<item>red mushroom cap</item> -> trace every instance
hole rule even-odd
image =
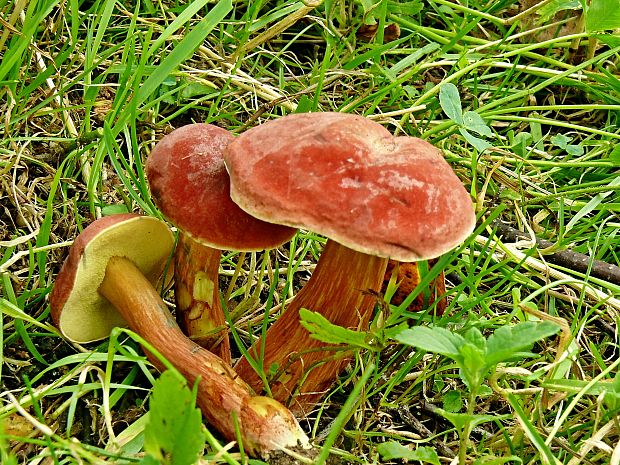
[[[67,338],[75,342],[83,343],[95,341],[107,337],[115,326],[126,326],[125,320],[106,298],[101,296],[97,291],[104,278],[109,257],[118,256],[130,259],[154,286],[161,276],[174,247],[174,237],[166,224],[155,218],[130,213],[104,217],[93,222],[76,238],[58,275],[50,297],[51,316],[55,324]]]
[[[404,261],[413,261],[435,257],[455,247],[471,233],[475,224],[474,210],[470,196],[439,150],[423,140],[411,137],[394,137],[380,125],[360,116],[337,113],[308,113],[285,116],[246,131],[226,147],[224,157],[231,181],[231,196],[239,206],[252,215],[267,221],[316,231],[354,250]]]
[[[250,251],[277,247],[291,238],[296,231],[291,228],[264,222],[247,214],[230,199],[230,184],[223,160],[223,150],[234,140],[234,136],[224,129],[208,124],[196,123],[177,128],[159,141],[148,158],[147,173],[150,186],[155,202],[166,217],[178,227],[201,243],[219,249]]]

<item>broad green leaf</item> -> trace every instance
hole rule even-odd
[[[471,134],[465,128],[460,128],[459,131],[469,143],[477,149],[481,153],[492,146],[492,144]]]
[[[463,345],[467,344],[466,340],[461,336],[444,328],[420,326],[404,330],[395,336],[395,340],[403,344],[409,345],[428,352],[440,354],[451,358],[460,360],[461,356],[460,351]]]
[[[464,338],[478,348],[482,353],[486,353],[486,340],[478,328],[472,327],[465,333]]]
[[[524,131],[516,134],[512,142],[512,147],[515,153],[521,157],[525,157],[528,152],[527,145],[529,145],[532,139],[532,135],[528,132]]]
[[[582,9],[581,4],[579,0],[553,0],[536,11],[537,14],[540,15],[539,24],[544,24],[550,19],[557,13],[561,11],[568,10],[573,10]]]
[[[606,393],[604,397],[604,401],[608,408],[613,411],[620,409],[620,373],[616,373],[614,380],[610,384],[610,388]]]
[[[460,125],[464,124],[463,118],[462,107],[459,93],[457,87],[451,83],[446,83],[441,86],[439,94],[439,99],[441,107],[449,119]]]
[[[412,16],[416,15],[423,9],[423,5],[422,1],[418,0],[412,1],[388,1],[388,11],[393,14],[407,16]]]
[[[108,216],[118,214],[126,213],[129,211],[128,210],[126,206],[122,204],[116,204],[114,205],[107,205],[103,207],[102,206],[101,212],[102,216]]]
[[[493,133],[479,114],[473,111],[466,111],[463,115],[463,124],[465,128],[478,134],[483,136],[492,137]]]
[[[385,460],[402,459],[408,461],[419,461],[429,463],[436,465],[440,465],[440,461],[437,453],[433,448],[429,447],[419,446],[412,450],[395,441],[391,441],[377,445],[377,451]]]
[[[586,28],[587,32],[594,31],[612,30],[620,28],[620,0],[592,0],[586,12]]]
[[[620,46],[620,36],[615,35],[611,34],[593,34],[590,36],[595,38],[601,42],[612,47],[616,47]]]
[[[463,408],[462,392],[459,390],[449,390],[444,396],[442,402],[443,409],[448,412],[458,412]]]
[[[485,352],[471,343],[468,342],[460,348],[461,360],[457,360],[457,364],[461,367],[463,377],[466,379],[469,389],[475,389],[482,383],[485,373],[488,369],[488,365],[486,363]]]
[[[533,321],[528,321],[511,326],[504,326],[497,329],[487,340],[487,352],[486,363],[490,366],[510,359],[520,354],[521,352],[530,350],[534,343],[540,340],[555,334],[560,331],[560,326],[550,321],[537,322]]]
[[[300,322],[303,327],[310,332],[311,337],[325,343],[335,345],[344,344],[373,350],[373,347],[366,341],[367,333],[353,330],[335,325],[318,312],[314,312],[306,309],[301,309],[299,312],[301,318]]]
[[[439,408],[434,409],[434,413],[440,415],[452,423],[457,429],[462,430],[468,423],[474,426],[484,423],[498,420],[509,417],[511,415],[504,415],[500,416],[494,415],[472,415],[465,413],[458,413],[448,412]]]
[[[619,144],[614,147],[614,148],[610,154],[609,157],[615,166],[620,166],[620,144]]]
[[[144,448],[146,453],[151,456],[162,464],[171,465],[190,465],[195,464],[204,447],[205,438],[202,428],[201,413],[195,405],[195,399],[193,394],[182,380],[173,371],[165,371],[154,384],[150,400],[149,420],[144,430]]]
[[[553,145],[558,147],[562,149],[566,149],[568,145],[572,140],[572,137],[564,135],[565,134],[554,134],[550,139],[550,140]]]
[[[566,148],[566,151],[569,155],[577,157],[582,156],[584,153],[584,148],[580,145],[573,144],[569,144]]]

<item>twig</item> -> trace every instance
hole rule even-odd
[[[600,260],[596,260],[588,255],[572,251],[567,249],[552,253],[544,256],[545,260],[560,266],[582,273],[587,273],[591,262],[592,266],[590,272],[591,276],[604,280],[611,283],[620,285],[620,267]],[[492,226],[496,228],[496,235],[505,241],[514,242],[521,240],[531,240],[532,238],[526,234],[500,221],[495,221]],[[541,248],[548,248],[554,245],[551,242],[535,237],[536,244]]]
[[[398,412],[405,423],[419,432],[422,437],[429,438],[436,435],[431,431],[419,420],[411,413],[408,406],[404,405],[398,408]],[[433,443],[437,448],[440,454],[444,456],[452,459],[456,457],[456,454],[442,441],[438,439],[433,439]]]

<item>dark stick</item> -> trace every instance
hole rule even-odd
[[[590,275],[614,284],[620,285],[620,267],[600,260],[593,260],[591,256],[568,250],[562,250],[544,256],[545,260],[563,267],[582,273],[586,274],[591,261],[592,263]],[[499,221],[494,221],[492,225],[496,230],[497,237],[509,242],[515,242],[522,239],[531,240],[530,236],[506,224]],[[538,247],[545,248],[552,246],[553,243],[539,238],[535,238]]]

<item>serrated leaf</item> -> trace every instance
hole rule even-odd
[[[460,360],[461,356],[460,353],[461,347],[468,343],[463,337],[444,328],[420,326],[418,327],[410,328],[403,331],[396,335],[395,338],[398,342],[418,348],[428,352],[440,354],[451,358]]]
[[[367,333],[353,330],[336,325],[331,322],[318,312],[314,312],[306,309],[300,309],[300,322],[303,327],[310,332],[311,337],[325,343],[335,345],[344,344],[373,350],[373,347],[366,341]]]
[[[463,115],[463,125],[466,129],[474,132],[480,135],[489,137],[493,137],[493,132],[487,125],[481,116],[477,113],[473,111],[466,111]]]
[[[485,352],[471,343],[468,342],[460,348],[461,360],[457,360],[457,363],[460,367],[463,375],[467,382],[467,386],[471,389],[481,384],[484,376],[488,368],[486,363]]]
[[[587,32],[596,31],[612,30],[620,28],[620,0],[592,0],[586,11],[586,28]]]
[[[492,146],[492,144],[484,140],[474,136],[465,129],[460,127],[459,131],[469,143],[477,149],[481,153]]]
[[[472,327],[465,333],[464,338],[478,348],[482,353],[486,353],[486,340],[478,328]]]
[[[463,125],[463,118],[462,107],[459,93],[457,87],[451,83],[447,83],[442,85],[439,92],[439,100],[442,108],[447,117],[459,125]]]
[[[395,441],[391,441],[377,445],[377,452],[386,460],[401,459],[409,461],[419,461],[433,464],[434,465],[440,465],[440,461],[437,453],[434,448],[429,447],[419,446],[412,450]]]
[[[525,351],[529,351],[534,343],[545,338],[553,335],[560,331],[560,326],[550,321],[537,322],[529,321],[510,326],[504,326],[497,329],[487,340],[487,352],[486,363],[490,366],[510,359],[518,356]]]
[[[182,379],[172,371],[166,371],[155,381],[150,399],[149,419],[144,432],[144,448],[146,453],[151,456],[162,464],[173,465],[191,465],[195,463],[204,447],[205,439],[202,429],[202,423],[200,410],[196,408],[194,396]]]

